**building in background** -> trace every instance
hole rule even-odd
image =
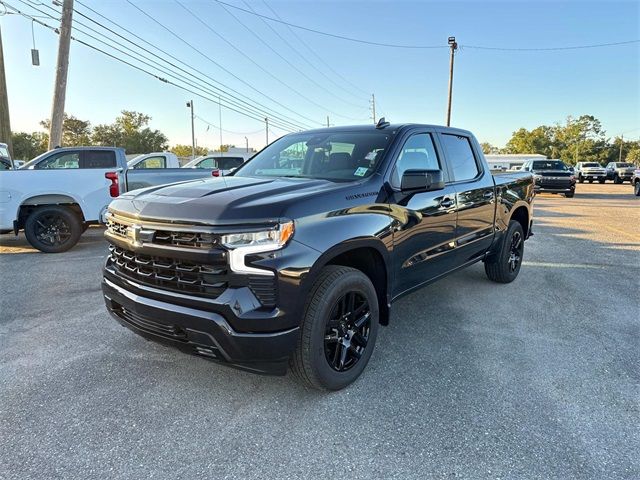
[[[515,169],[519,169],[525,161],[532,160],[544,160],[548,158],[544,155],[538,154],[497,154],[493,155],[484,155],[489,165],[491,170],[502,170],[502,171]]]

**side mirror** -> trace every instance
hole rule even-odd
[[[403,174],[401,181],[401,190],[404,192],[423,192],[441,190],[445,188],[442,170],[406,170]]]

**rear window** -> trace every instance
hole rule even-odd
[[[117,166],[116,161],[116,156],[114,151],[100,150],[94,151],[85,151],[81,153],[81,157],[80,168],[87,169],[113,168]]]
[[[245,161],[242,157],[224,157],[222,158],[218,158],[218,162],[219,168],[224,169],[222,170],[227,170],[238,167]]]
[[[452,168],[455,181],[464,181],[473,179],[478,176],[480,172],[468,137],[458,135],[448,134],[443,134],[442,139]]]

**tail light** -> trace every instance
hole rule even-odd
[[[109,179],[111,181],[111,185],[109,186],[109,190],[110,196],[114,198],[119,196],[119,186],[118,173],[116,172],[106,172],[105,174],[105,178]]]
[[[217,177],[221,176],[221,173],[219,169],[216,169],[212,171],[212,175],[213,177]]]

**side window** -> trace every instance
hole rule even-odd
[[[166,162],[166,158],[162,156],[157,156],[155,157],[150,157],[135,165],[134,169],[148,169],[165,168]]]
[[[45,159],[37,164],[36,169],[79,169],[79,160],[80,156],[79,152],[61,152],[59,153],[55,153]]]
[[[86,151],[82,152],[82,158],[80,164],[80,168],[86,169],[115,168],[117,165],[115,151],[96,150],[94,151]]]
[[[479,173],[479,169],[468,137],[451,134],[442,134],[443,143],[451,166],[453,171],[453,176],[455,181],[462,181],[474,179]]]
[[[214,159],[210,157],[205,159],[204,159],[195,166],[198,168],[203,168],[205,169],[214,168]]]
[[[400,187],[402,177],[405,171],[410,170],[439,170],[440,166],[431,135],[426,133],[412,135],[403,146],[391,176],[391,185],[395,187]]]
[[[237,167],[243,163],[243,158],[233,157],[231,158],[226,158],[221,160],[222,164],[222,169],[225,170],[229,170]]]

